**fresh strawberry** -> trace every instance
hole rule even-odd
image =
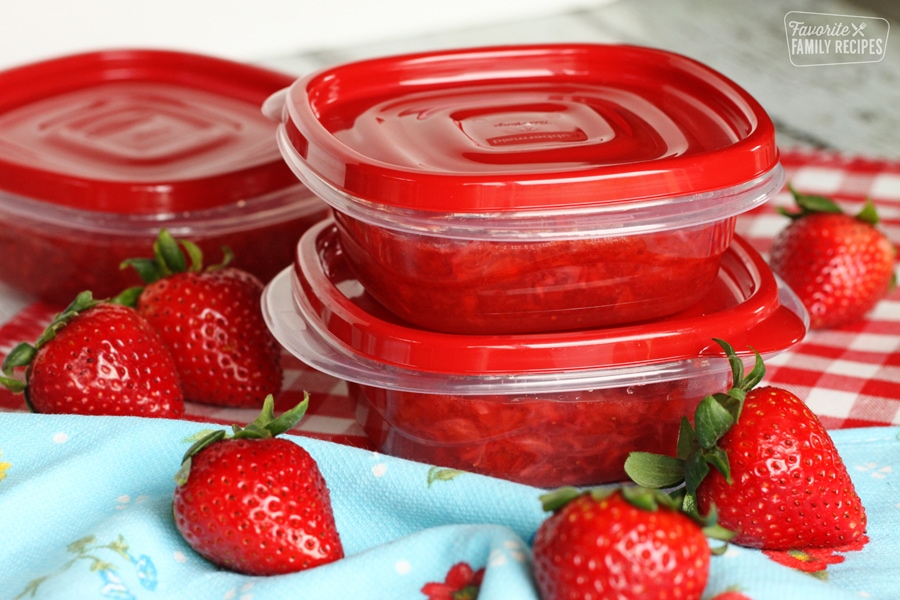
[[[706,537],[727,537],[727,533],[714,525],[707,528],[678,510],[674,499],[660,491],[631,486],[619,488],[600,488],[584,491],[568,487],[541,496],[545,511],[553,512],[539,527],[533,542],[534,575],[542,600],[582,600],[586,598],[615,598],[619,600],[661,598],[700,599],[708,581],[711,551]]]
[[[307,451],[291,440],[275,437],[293,427],[305,413],[309,398],[275,419],[271,394],[265,400],[260,416],[245,428],[234,426],[232,435],[221,429],[204,436],[188,450],[176,478],[177,486],[174,492],[173,513],[177,529],[194,550],[218,566],[250,575],[271,575],[300,571],[343,558],[343,548],[333,515],[329,490],[316,462]]]
[[[677,493],[684,494],[683,509],[703,514],[715,509],[721,526],[736,532],[734,544],[770,550],[847,546],[865,539],[866,515],[860,499],[830,436],[815,414],[794,394],[776,387],[755,387],[764,377],[765,367],[759,354],[751,372],[745,378],[742,361],[725,341],[717,340],[725,351],[733,370],[733,387],[726,393],[704,397],[695,411],[693,428],[685,418],[680,432],[677,458],[633,452],[626,461],[626,471],[635,482],[651,487],[671,487],[684,483]]]
[[[192,242],[176,240],[163,229],[154,245],[154,259],[132,259],[122,264],[133,266],[147,284],[137,299],[136,308],[158,331],[174,356],[181,379],[186,401],[236,407],[258,407],[262,397],[281,392],[283,375],[280,347],[266,326],[261,309],[262,282],[246,271],[226,266],[232,257],[226,247],[224,263],[203,269],[203,252]],[[185,254],[191,258],[189,266]]]
[[[23,342],[16,346],[5,359],[2,367],[5,375],[0,382],[14,392],[24,392],[27,404],[34,412],[104,415],[123,415],[177,418],[183,414],[184,406],[182,393],[173,357],[154,329],[134,309],[112,302],[93,299],[91,292],[81,292],[65,310],[57,314],[34,345]],[[14,377],[14,370],[25,367],[24,380]]]
[[[838,205],[828,198],[801,194],[790,188],[799,209],[795,212],[781,211],[793,221],[776,236],[771,247],[770,266],[796,293],[810,314],[810,327],[814,329],[834,327],[851,323],[863,317],[892,289],[896,282],[894,267],[896,249],[877,227],[878,217],[874,204],[869,200],[861,212],[855,216],[844,213]]]

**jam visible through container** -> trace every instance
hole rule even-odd
[[[562,240],[506,241],[445,239],[373,226],[340,213],[335,213],[343,249],[351,269],[370,294],[400,318],[425,329],[455,333],[511,333],[571,330],[650,320],[681,311],[700,301],[717,275],[721,257],[732,239],[734,219],[682,229],[639,235]]]
[[[554,487],[562,485],[590,485],[625,480],[624,461],[632,450],[674,455],[681,417],[691,418],[700,399],[711,390],[726,389],[729,374],[722,372],[666,382],[574,392],[471,396],[428,394],[391,390],[352,383],[348,385],[349,396],[363,407],[361,422],[367,435],[379,451],[436,465],[481,473],[539,487]]]
[[[81,291],[90,290],[96,299],[114,296],[128,287],[143,284],[133,268],[120,269],[121,262],[130,258],[151,258],[158,231],[154,228],[129,234],[98,234],[76,228],[60,227],[19,217],[4,219],[0,209],[0,218],[5,221],[0,229],[0,256],[16,258],[6,261],[0,273],[0,279],[47,302],[65,306]],[[244,269],[266,282],[291,263],[298,236],[329,214],[326,205],[311,204],[304,210],[293,210],[294,216],[249,229],[209,233],[196,230],[184,232],[175,227],[172,234],[198,243],[210,265],[222,260],[222,246],[228,246],[234,255],[232,266]],[[309,202],[303,195],[300,202]]]

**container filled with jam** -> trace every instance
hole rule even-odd
[[[328,207],[299,182],[281,158],[275,139],[275,125],[259,111],[265,98],[295,80],[293,76],[213,57],[162,50],[121,49],[71,55],[13,68],[0,73],[0,223],[0,280],[46,301],[68,304],[81,290],[91,290],[97,298],[113,295],[141,281],[133,270],[118,268],[123,259],[152,256],[152,246],[161,228],[168,228],[176,237],[194,240],[216,262],[223,246],[229,246],[236,257],[234,263],[266,281],[291,262],[298,236],[329,213]]]
[[[752,366],[751,346],[767,358],[788,349],[804,337],[809,318],[795,295],[775,278],[760,255],[738,235],[723,253],[715,276],[699,301],[672,315],[649,322],[575,331],[516,334],[458,334],[430,331],[405,322],[378,302],[359,281],[344,252],[338,224],[327,219],[307,231],[298,244],[295,265],[274,278],[264,293],[263,309],[270,329],[285,348],[311,367],[346,381],[350,396],[357,402],[357,417],[376,449],[394,456],[475,472],[542,487],[596,484],[624,479],[624,461],[631,450],[674,454],[680,420],[691,416],[702,396],[726,390],[732,380],[730,366],[713,338],[727,339]]]
[[[301,78],[268,99],[263,111],[278,123],[278,143],[284,159],[300,181],[332,207],[347,266],[376,301],[405,321],[427,330],[464,334],[512,334],[579,330],[651,321],[681,312],[701,301],[718,277],[720,262],[733,239],[735,217],[764,203],[781,189],[784,180],[771,121],[759,104],[734,82],[692,59],[665,51],[625,45],[555,44],[466,49],[371,59],[332,67]]]

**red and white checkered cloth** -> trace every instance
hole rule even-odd
[[[898,288],[862,322],[835,330],[810,332],[805,340],[793,349],[767,361],[766,382],[789,389],[805,400],[829,429],[900,424],[900,292]],[[900,245],[900,162],[849,157],[828,153],[788,151],[781,158],[789,181],[801,192],[831,196],[851,212],[859,208],[868,196],[875,202],[882,220],[881,226],[895,245]],[[278,410],[290,407],[300,401],[305,390],[311,398],[308,414],[295,431],[302,434],[361,447],[372,447],[355,417],[356,408],[346,396],[346,383],[310,369],[293,357],[284,354],[285,388],[277,403]],[[774,236],[787,222],[774,208],[792,203],[789,193],[784,192],[767,204],[738,218],[737,231],[765,255]],[[0,327],[0,355],[4,356],[18,341],[34,341],[59,308],[35,302]],[[255,418],[257,410],[241,410],[190,404],[187,408],[188,418],[223,423],[245,423]],[[0,388],[0,411],[27,411],[22,397]]]

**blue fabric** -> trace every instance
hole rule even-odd
[[[301,573],[271,577],[252,577],[219,570],[194,553],[178,535],[171,517],[173,478],[185,450],[198,430],[221,427],[190,422],[131,418],[60,416],[0,413],[0,597],[11,598],[81,599],[139,599],[426,598],[425,584],[443,582],[456,564],[464,563],[476,572],[484,568],[479,600],[538,599],[530,574],[529,540],[545,516],[537,499],[542,490],[477,475],[441,471],[425,465],[308,438],[289,436],[308,450],[318,462],[330,486],[336,518],[347,556],[344,560]],[[847,553],[842,563],[829,565],[824,580],[778,564],[760,552],[732,546],[723,556],[714,557],[706,597],[736,586],[746,597],[765,600],[814,597],[818,600],[900,598],[900,586],[896,582],[897,549],[900,542],[900,493],[894,466],[900,459],[898,428],[836,430],[833,434],[868,511],[870,541],[862,551]]]

